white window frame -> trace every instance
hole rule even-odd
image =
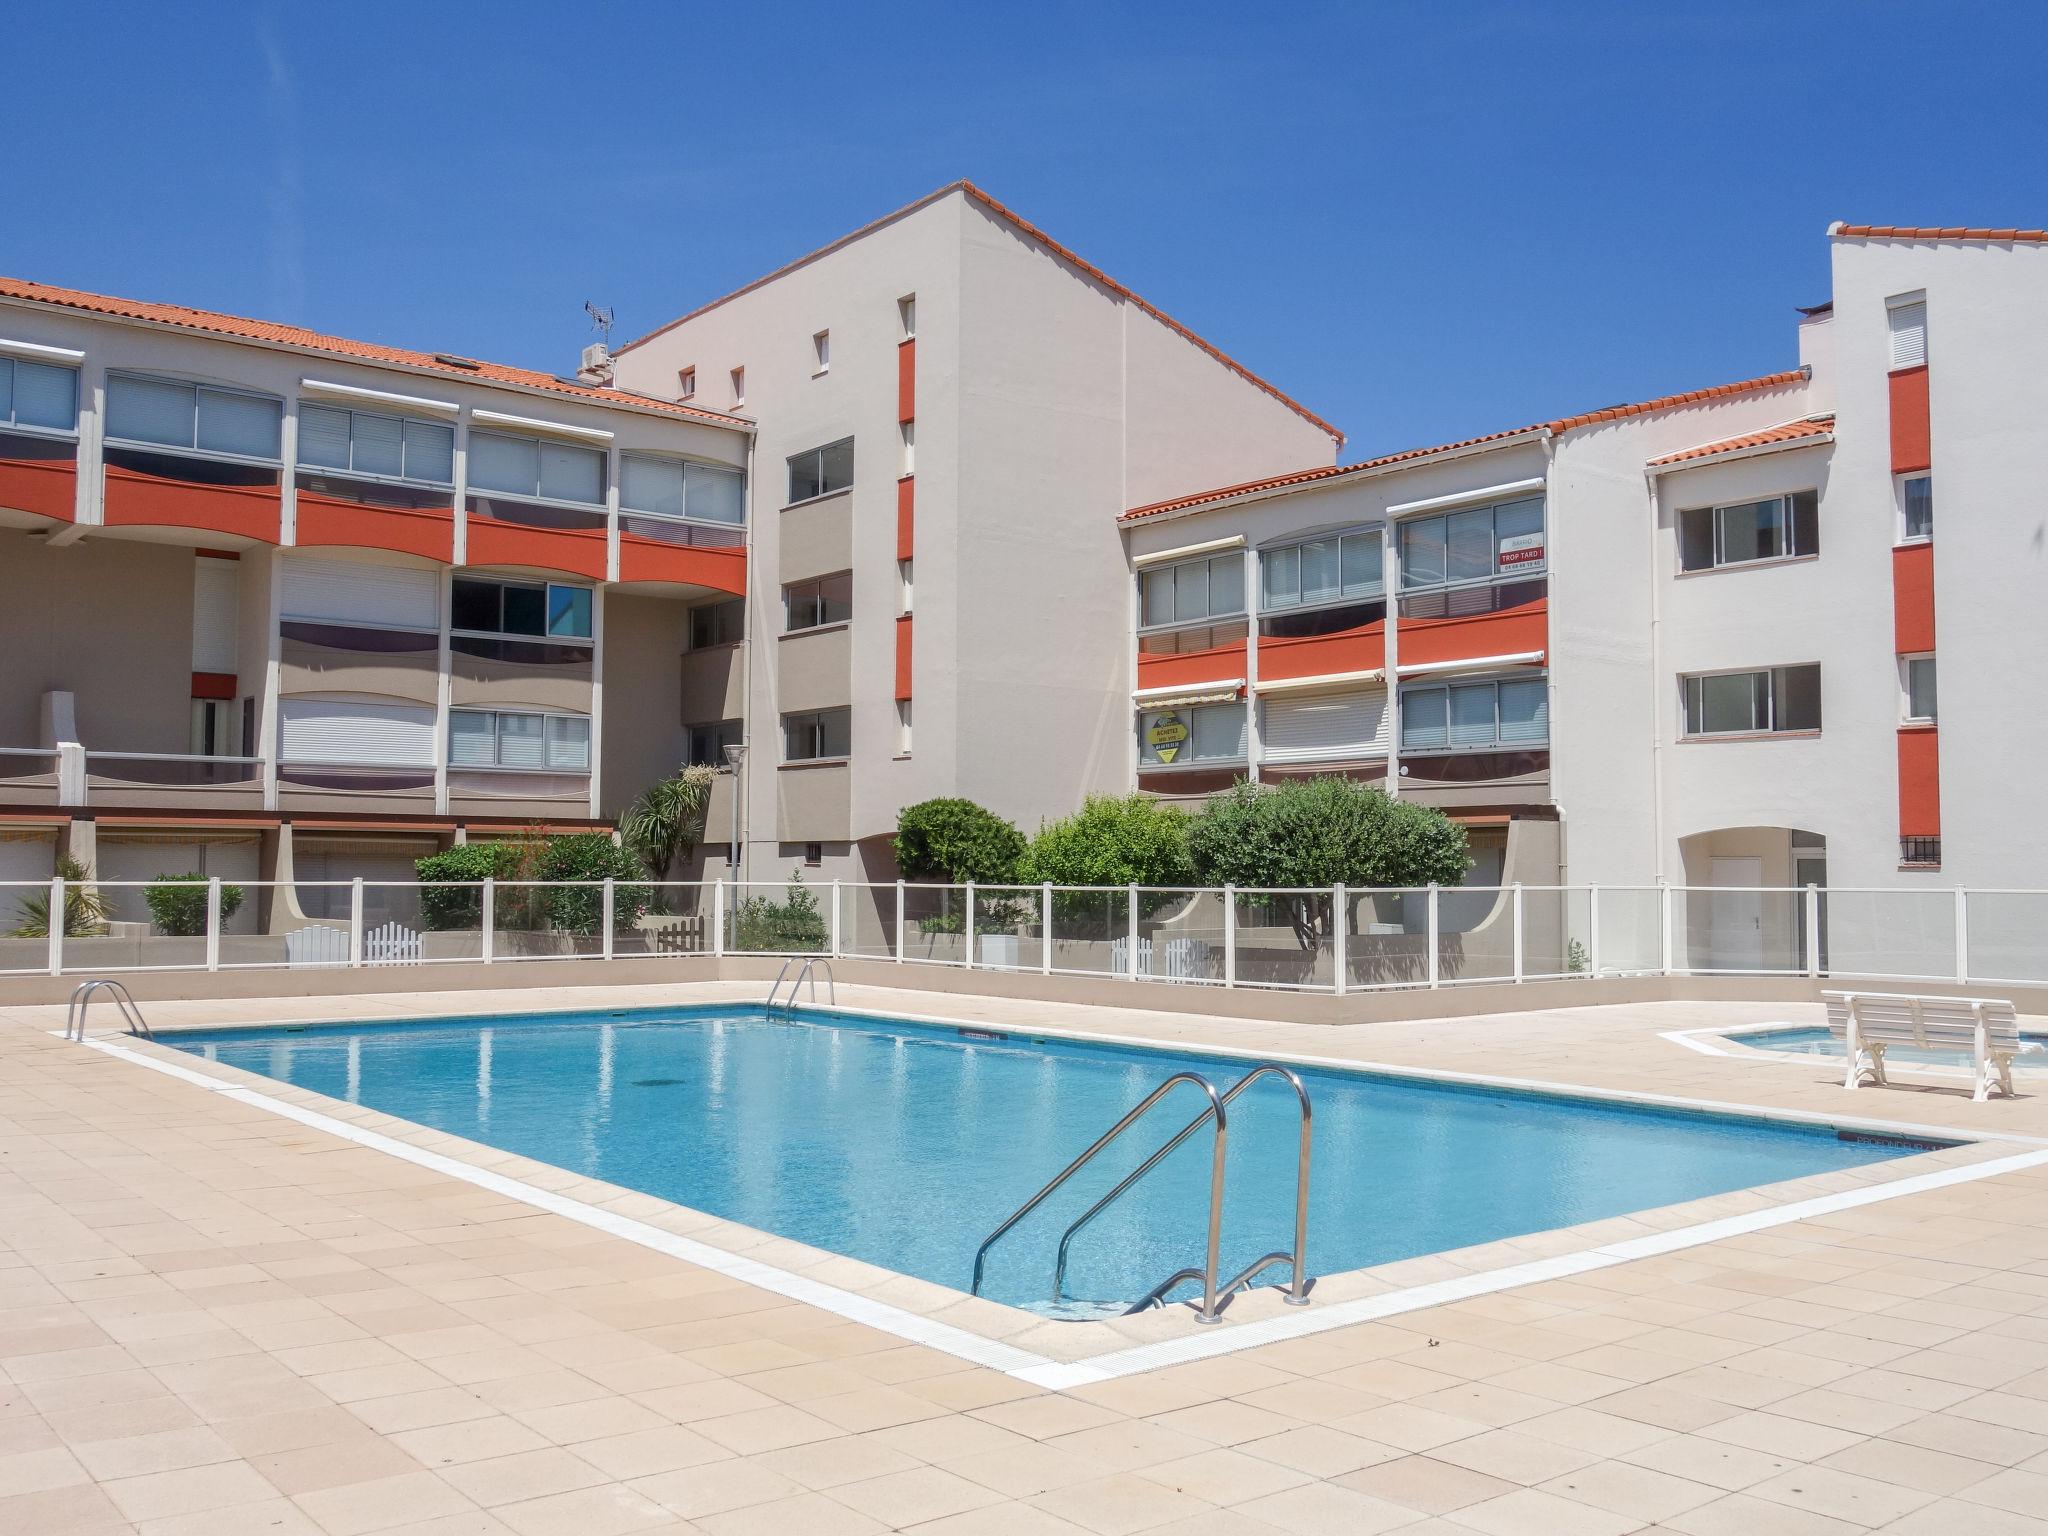
[[[686,648],[692,652],[734,648],[745,643],[745,599],[732,597],[691,605],[685,627]],[[711,641],[700,645],[695,642],[695,612],[707,609],[721,609],[730,610],[735,608],[740,611],[740,622],[733,639],[724,641]]]
[[[1395,737],[1397,751],[1402,758],[1431,758],[1477,754],[1524,753],[1551,750],[1549,683],[1547,671],[1485,675],[1418,678],[1401,684],[1399,714]],[[1503,741],[1500,736],[1499,687],[1504,684],[1530,684],[1539,684],[1544,690],[1544,738],[1539,741]],[[1449,741],[1449,696],[1453,691],[1490,686],[1494,695],[1494,736],[1489,743],[1453,743]],[[1405,731],[1410,698],[1417,694],[1440,691],[1446,694],[1446,743],[1441,746],[1417,746],[1400,739],[1400,732]]]
[[[317,475],[332,475],[363,482],[400,485],[452,491],[454,486],[453,467],[455,449],[453,424],[385,411],[362,410],[321,399],[301,398],[298,408],[301,418],[308,407],[345,414],[350,418],[349,447],[350,466],[342,467],[313,463],[294,453],[294,471]],[[445,481],[402,473],[394,475],[354,469],[355,421],[357,417],[371,417],[400,423],[401,458],[403,462],[403,431],[406,426],[428,427],[450,433],[450,477]]]
[[[913,754],[913,701],[909,699],[896,700],[898,737],[897,757],[908,758]]]
[[[902,559],[897,562],[898,586],[898,616],[908,616],[914,612],[914,559]]]
[[[1796,549],[1798,527],[1797,498],[1809,495],[1815,498],[1815,537],[1818,541],[1819,494],[1817,488],[1802,488],[1733,502],[1696,505],[1679,509],[1676,521],[1678,540],[1678,575],[1691,576],[1820,558],[1820,549]],[[1784,546],[1783,552],[1736,559],[1726,557],[1724,512],[1771,503],[1780,503]],[[1685,566],[1685,518],[1704,512],[1711,518],[1711,563],[1694,567]]]
[[[1442,510],[1411,515],[1389,522],[1385,537],[1394,540],[1396,593],[1399,598],[1460,590],[1472,590],[1546,578],[1549,574],[1549,513],[1547,493],[1539,492],[1448,507]],[[1489,546],[1492,569],[1487,576],[1451,579],[1448,572],[1448,521],[1484,511],[1492,515]],[[1534,500],[1540,508],[1540,532],[1543,539],[1543,558],[1539,561],[1503,568],[1500,563],[1498,516],[1500,510]],[[1410,583],[1407,578],[1408,567],[1403,556],[1406,529],[1433,522],[1445,525],[1446,577],[1438,581]]]
[[[737,466],[721,464],[684,455],[623,449],[619,455],[619,510],[621,515],[728,530],[744,529],[747,521],[747,488],[745,471]],[[742,493],[740,500],[741,519],[733,523],[717,519],[665,512],[633,506],[626,498],[626,465],[629,460],[653,461],[684,466],[684,508],[689,506],[688,489],[689,470],[697,468],[710,472],[730,474],[738,477]]]
[[[729,371],[729,379],[732,404],[736,407],[745,405],[745,365],[733,366]]]
[[[598,740],[591,728],[591,716],[567,711],[498,706],[484,707],[457,706],[449,708],[446,750],[450,770],[524,774],[545,773],[587,777],[594,771]],[[541,739],[543,760],[539,765],[509,765],[499,762],[484,764],[453,761],[453,721],[458,715],[491,717],[493,757],[498,757],[501,732],[498,722],[505,716],[537,718],[543,722]],[[546,760],[548,745],[548,721],[571,720],[581,722],[585,729],[586,763],[580,768],[555,766]]]
[[[700,761],[695,751],[695,737],[698,732],[723,733],[725,727],[734,727],[730,742],[737,744],[744,741],[744,720],[737,718],[701,721],[688,724],[684,727],[686,760],[693,763]],[[709,760],[709,767],[724,767],[728,763],[724,753],[725,742],[721,741],[715,757]]]
[[[899,477],[907,477],[915,474],[915,421],[906,421],[899,424],[900,440],[900,468]]]
[[[692,365],[678,370],[679,400],[687,401],[694,399],[697,391],[697,368]]]
[[[852,590],[852,571],[846,570],[786,583],[781,588],[784,617],[783,635],[807,634],[848,625],[851,621],[853,597]],[[804,588],[815,588],[817,605],[822,615],[825,599],[822,589],[824,582],[843,580],[846,586],[847,617],[830,619],[820,618],[817,622],[801,626],[794,626],[791,621],[792,593]]]
[[[533,504],[559,507],[585,513],[607,514],[612,475],[611,456],[607,449],[589,442],[578,442],[503,429],[496,426],[472,426],[464,451],[466,461],[470,458],[476,438],[480,435],[533,444],[537,450],[535,491],[529,493],[486,488],[469,478],[464,490],[469,497],[486,500],[507,499]],[[539,493],[538,453],[547,447],[568,448],[597,454],[601,467],[600,493],[597,502],[587,502],[547,496]]]
[[[1939,718],[1937,654],[1931,651],[1903,654],[1898,657],[1900,692],[1900,720],[1902,724],[1936,726]],[[1914,714],[1912,704],[1914,666],[1921,662],[1936,670],[1931,682],[1935,693],[1935,713],[1923,715]]]
[[[1931,469],[1921,469],[1894,475],[1896,544],[1900,546],[1907,546],[1931,543],[1933,538],[1933,474]],[[1910,482],[1924,480],[1929,483],[1930,510],[1928,532],[1916,533],[1910,531],[1907,490]]]
[[[507,588],[542,591],[544,615],[551,602],[551,591],[557,589],[583,591],[591,594],[592,636],[557,635],[549,633],[536,635],[503,631],[483,631],[454,627],[452,623],[453,595],[451,586],[449,599],[451,624],[450,636],[542,644],[564,644],[580,646],[595,646],[597,590],[596,584],[567,581],[520,580],[458,572],[452,580],[473,582]]]
[[[54,428],[43,425],[19,422],[15,401],[19,398],[17,389],[11,383],[10,392],[9,416],[0,420],[0,432],[76,443],[79,435],[78,425],[81,408],[82,370],[76,363],[39,356],[15,354],[0,349],[0,364],[16,371],[23,364],[67,372],[73,376],[73,395],[72,425],[68,428]]]
[[[1258,548],[1256,570],[1261,618],[1282,614],[1291,615],[1386,601],[1384,554],[1389,524],[1376,523],[1287,538]],[[1270,599],[1266,586],[1268,562],[1293,552],[1297,561],[1294,589],[1298,595],[1302,590],[1299,574],[1299,551],[1309,544],[1337,542],[1339,596],[1314,601]],[[1376,585],[1368,592],[1344,596],[1342,589],[1343,541],[1370,538],[1378,540],[1379,552],[1374,564]]]
[[[914,340],[916,336],[916,294],[903,295],[897,300],[900,335],[901,340]]]
[[[829,328],[820,330],[812,334],[812,342],[814,354],[813,377],[825,375],[830,372],[831,340]]]
[[[1247,582],[1252,578],[1248,573],[1244,549],[1234,547],[1218,552],[1146,565],[1135,573],[1138,586],[1137,598],[1138,634],[1142,636],[1244,621],[1248,616]],[[1239,567],[1240,602],[1235,609],[1218,613],[1212,606],[1204,617],[1183,619],[1175,618],[1152,623],[1145,622],[1145,588],[1152,578],[1165,573],[1176,573],[1199,564],[1205,567],[1205,578],[1213,591],[1213,569],[1217,563],[1237,562]]]
[[[819,482],[823,483],[822,462],[825,453],[844,444],[851,446],[856,439],[849,435],[785,456],[786,468],[800,458],[817,457],[819,461]],[[858,460],[856,456],[854,470],[844,486],[828,489],[821,489],[813,496],[785,502],[785,507],[801,506],[832,496],[846,494],[853,489],[857,476]],[[786,473],[785,494],[788,489]]]
[[[1684,741],[1752,740],[1776,737],[1810,738],[1822,735],[1826,717],[1824,692],[1821,705],[1822,727],[1779,728],[1776,724],[1777,674],[1812,667],[1819,671],[1818,661],[1759,667],[1720,668],[1679,674],[1679,740]],[[1766,690],[1768,722],[1763,726],[1731,731],[1694,731],[1689,728],[1688,693],[1690,683],[1711,678],[1734,676],[1755,678],[1762,675],[1770,680]]]
[[[1203,704],[1176,705],[1166,704],[1141,704],[1134,714],[1134,730],[1138,735],[1138,772],[1142,774],[1166,774],[1233,767],[1248,762],[1250,746],[1250,702],[1244,699]],[[1223,757],[1186,757],[1171,763],[1145,760],[1145,716],[1164,713],[1178,713],[1189,721],[1188,742],[1194,741],[1193,715],[1214,710],[1232,710],[1238,712],[1241,723],[1239,734],[1246,750],[1236,755]]]
[[[107,374],[107,388],[110,393],[115,379],[128,378],[150,383],[185,388],[193,391],[193,437],[190,445],[180,446],[145,440],[123,438],[103,430],[105,445],[128,451],[168,455],[220,462],[282,468],[282,421],[285,402],[283,396],[232,386],[224,386],[181,377],[130,369],[114,369]],[[197,447],[197,412],[199,395],[201,391],[256,400],[276,405],[279,411],[280,453],[266,458]]]
[[[850,706],[837,706],[822,709],[784,712],[778,721],[783,763],[818,764],[848,762],[851,757],[851,738],[852,712]],[[848,751],[838,754],[821,754],[814,756],[792,756],[789,752],[789,727],[792,720],[822,719],[835,713],[847,716]]]
[[[1927,366],[1931,352],[1931,344],[1926,289],[1888,296],[1885,301],[1886,312],[1888,373],[1894,373]],[[1918,359],[1901,362],[1896,359],[1895,331],[1892,322],[1895,312],[1916,307],[1920,310],[1920,346]]]

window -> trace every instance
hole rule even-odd
[[[0,428],[17,427],[71,433],[77,429],[78,370],[71,367],[0,357]]]
[[[1681,569],[1688,572],[1818,554],[1818,494],[1810,490],[1767,499],[1728,505],[1685,509],[1679,513]]]
[[[687,726],[687,761],[688,765],[726,766],[725,748],[729,745],[739,745],[743,738],[743,723],[737,719]]]
[[[1688,676],[1681,678],[1685,737],[1701,737],[1819,731],[1821,727],[1820,667],[1815,664],[1761,670]]]
[[[853,481],[854,461],[853,439],[847,439],[789,457],[789,503],[794,504],[849,489]]]
[[[694,650],[741,643],[744,637],[745,600],[736,598],[692,607],[689,617],[689,647]]]
[[[815,373],[821,374],[830,370],[830,334],[827,330],[814,333],[813,342],[815,365]]]
[[[822,843],[816,842],[809,842],[804,845],[804,861],[806,866],[815,868],[822,865],[823,847]]]
[[[785,613],[785,632],[794,632],[848,622],[851,616],[851,573],[836,574],[787,585],[784,589]]]
[[[1927,317],[1924,292],[1895,296],[1887,300],[1890,369],[1894,371],[1925,365],[1928,354]]]
[[[456,577],[452,587],[452,630],[471,634],[517,636],[563,640],[591,640],[593,624],[593,599],[592,588],[552,583],[519,583]]]
[[[1377,531],[1327,536],[1292,545],[1260,551],[1261,611],[1340,604],[1380,595],[1383,591],[1382,533]]]
[[[902,340],[914,339],[916,335],[916,300],[914,295],[908,295],[897,300]]]
[[[732,404],[736,407],[745,404],[745,370],[743,366],[731,368],[729,376]]]
[[[1440,516],[1409,519],[1399,524],[1400,581],[1403,591],[1533,577],[1544,573],[1546,560],[1543,501],[1541,497],[1467,509]]]
[[[1204,622],[1214,618],[1241,615],[1244,611],[1244,553],[1234,550],[1220,555],[1151,567],[1141,571],[1141,629]]]
[[[590,766],[589,721],[587,717],[519,711],[451,710],[449,766],[587,773]]]
[[[907,699],[897,701],[898,755],[906,757],[912,755],[912,701]]]
[[[1141,712],[1138,719],[1140,767],[1151,768],[1242,762],[1246,757],[1246,705],[1241,701],[1173,708]]]
[[[745,475],[739,469],[630,452],[620,457],[620,505],[622,510],[662,517],[684,518],[730,525],[745,523]]]
[[[784,734],[784,761],[793,762],[844,758],[850,756],[850,708],[838,708],[822,711],[784,715],[782,719]]]
[[[1904,717],[1910,723],[1933,723],[1937,721],[1936,658],[1931,654],[1901,657]]]
[[[107,381],[106,435],[112,440],[275,462],[280,456],[282,405],[278,399],[153,378],[113,373]]]
[[[281,762],[300,764],[368,765],[432,769],[435,763],[436,717],[433,706],[300,695],[279,700],[278,753]]]
[[[1428,753],[1538,749],[1548,746],[1547,678],[1535,677],[1404,688],[1400,704],[1400,738],[1403,752]]]
[[[297,462],[303,466],[316,466],[358,475],[445,485],[453,484],[454,428],[446,424],[302,402],[298,416]]]
[[[900,424],[901,449],[900,468],[900,476],[909,476],[915,474],[915,421],[907,421]]]
[[[1907,541],[1931,539],[1934,513],[1931,476],[1926,474],[1899,477],[1902,538]]]
[[[515,436],[490,431],[472,430],[468,441],[467,482],[470,490],[601,507],[606,500],[606,454],[603,450],[533,437]]]
[[[898,614],[909,614],[913,612],[914,585],[913,580],[913,560],[905,559],[897,562],[898,584]]]
[[[680,369],[678,374],[679,386],[679,399],[689,400],[695,397],[697,384],[697,372],[694,366]]]

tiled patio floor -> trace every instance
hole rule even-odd
[[[2048,1170],[2005,1174],[1581,1275],[1064,1392],[1045,1391],[131,1063],[51,1039],[51,1009],[0,1009],[0,1534],[141,1531],[155,1536],[704,1532],[1559,1532],[1563,1533],[2048,1532]],[[1812,1013],[1794,1006],[1661,1005],[1336,1030],[846,990],[865,1006],[1534,1078],[1561,1083],[2048,1137],[2048,1095],[1973,1106],[1949,1079],[1844,1096],[1825,1064],[1700,1056],[1659,1031]],[[444,997],[151,1005],[158,1022],[463,1011],[478,1001]],[[602,994],[609,1006],[759,992],[725,986]],[[517,1007],[569,1006],[576,995],[524,987]]]

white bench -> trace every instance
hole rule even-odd
[[[1966,1052],[1974,1064],[1974,1101],[1987,1101],[1994,1080],[2006,1097],[2014,1096],[2010,1063],[2021,1047],[2015,1006],[2008,1000],[1862,992],[1823,992],[1832,1034],[1843,1041],[1845,1056],[1844,1088],[1854,1090],[1867,1072],[1879,1086],[1887,1086],[1885,1051],[1893,1045]]]

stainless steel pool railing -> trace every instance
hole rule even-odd
[[[1208,1223],[1203,1264],[1178,1270],[1145,1292],[1127,1311],[1134,1312],[1159,1303],[1174,1287],[1188,1280],[1201,1280],[1203,1290],[1198,1322],[1215,1323],[1227,1298],[1275,1263],[1292,1261],[1293,1273],[1287,1301],[1302,1306],[1309,1300],[1305,1258],[1312,1108],[1305,1088],[1296,1074],[1278,1064],[1260,1063],[1222,1095],[1201,1075],[1183,1070],[1165,1080],[987,1236],[975,1255],[971,1292],[978,1295],[983,1281],[987,1256],[992,1246],[1123,1134],[1177,1086],[1184,1083],[1200,1088],[1210,1102],[1193,1120],[1097,1202],[1063,1233],[1055,1271],[1054,1300],[1059,1298],[1069,1246],[1077,1233],[1204,1125],[1213,1120]],[[1228,1127],[1227,1105],[1254,1082],[1269,1073],[1285,1077],[1297,1092],[1302,1130],[1298,1156],[1294,1251],[1267,1254],[1219,1286],[1218,1275]]]
[[[154,1035],[124,983],[111,978],[94,978],[80,983],[71,996],[67,1012],[65,1035],[67,1039],[84,1040],[87,1009],[94,996],[103,989],[108,992],[126,1021],[129,1033],[154,1041]]]
[[[836,1007],[836,980],[829,960],[818,956],[792,956],[785,960],[772,984],[764,1007],[774,1007],[783,982],[792,965],[801,964],[790,984],[788,996],[783,1000],[785,1006],[793,1006],[799,989],[808,981],[810,1002],[817,1002],[816,975],[818,968],[823,968],[828,984],[828,1004]]]

